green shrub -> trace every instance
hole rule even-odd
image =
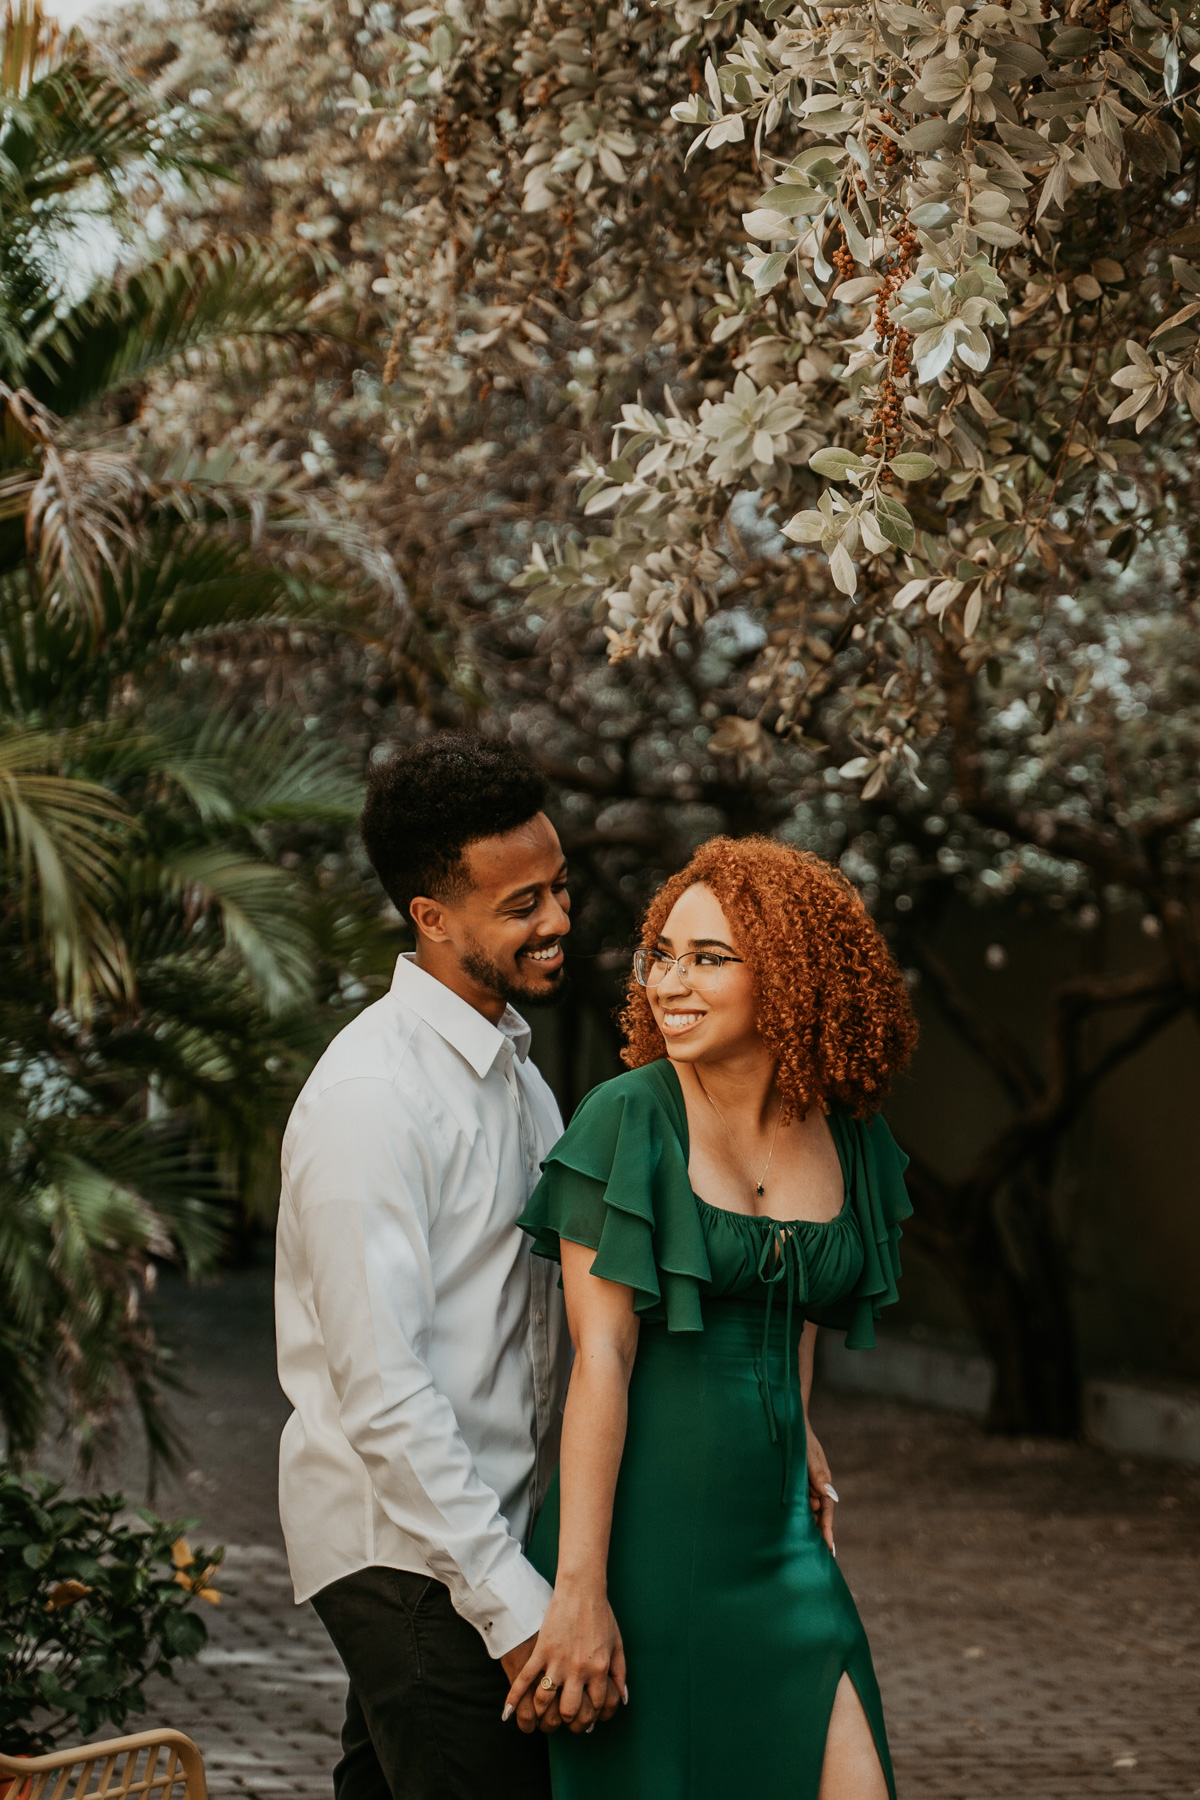
[[[195,1657],[208,1639],[204,1621],[191,1608],[196,1597],[215,1604],[219,1597],[210,1584],[224,1551],[192,1553],[184,1535],[197,1521],[168,1522],[139,1508],[141,1527],[127,1522],[129,1511],[124,1496],[67,1497],[60,1485],[38,1476],[22,1478],[7,1469],[0,1472],[0,1751],[19,1755],[85,1738],[108,1723],[122,1732],[129,1714],[146,1711],[142,1685],[147,1675],[173,1675],[172,1663]]]

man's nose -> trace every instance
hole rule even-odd
[[[565,936],[570,930],[569,906],[565,905],[559,895],[551,893],[548,897],[548,904],[539,923],[545,936]]]

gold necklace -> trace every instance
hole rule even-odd
[[[736,1139],[723,1114],[706,1088],[699,1074],[698,1068],[693,1069],[702,1092],[713,1108],[729,1136],[734,1149],[757,1193],[761,1197],[765,1192],[764,1184],[772,1161],[778,1132],[782,1109],[782,1101],[778,1109],[767,1162],[761,1178],[756,1181],[751,1170],[742,1153]]]

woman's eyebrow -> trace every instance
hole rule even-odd
[[[690,948],[694,949],[713,948],[727,951],[730,954],[734,954],[732,947],[721,940],[704,938],[706,939],[690,939]]]

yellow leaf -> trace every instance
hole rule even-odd
[[[180,1537],[173,1543],[171,1553],[174,1566],[179,1569],[189,1566],[194,1560],[193,1553],[185,1537]]]
[[[90,1586],[76,1579],[58,1582],[50,1591],[46,1603],[46,1610],[51,1611],[58,1610],[71,1605],[92,1591]]]

